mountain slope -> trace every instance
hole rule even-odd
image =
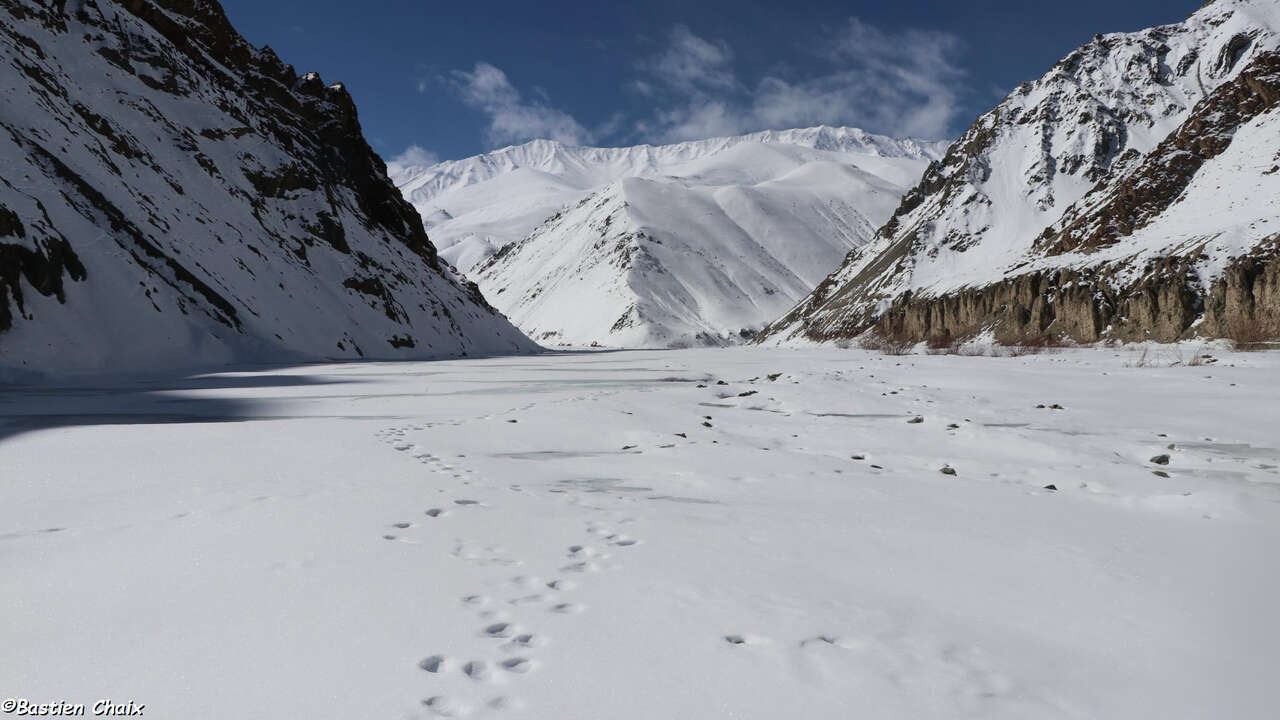
[[[523,238],[554,213],[613,182],[628,178],[688,175],[687,165],[700,163],[745,144],[806,148],[815,151],[814,158],[831,153],[860,159],[861,164],[901,186],[915,181],[923,165],[899,160],[935,160],[944,149],[943,144],[878,136],[853,128],[816,127],[692,141],[672,145],[611,148],[576,147],[549,140],[537,140],[469,158],[426,166],[391,166],[391,178],[419,211],[445,259],[465,273],[503,246]],[[721,168],[721,183],[753,184],[769,178],[769,168]]]
[[[870,245],[850,254],[840,268],[763,335],[765,341],[851,337],[872,328],[909,339],[968,336],[988,329],[1006,341],[1053,334],[1090,342],[1101,337],[1173,339],[1190,333],[1223,334],[1223,323],[1255,324],[1279,321],[1275,305],[1255,319],[1253,307],[1213,310],[1213,295],[1254,294],[1254,279],[1230,287],[1233,266],[1254,264],[1271,243],[1277,213],[1266,172],[1280,147],[1263,106],[1245,110],[1278,41],[1280,6],[1265,0],[1218,0],[1179,24],[1099,37],[1067,56],[1039,81],[1023,85],[974,124],[923,177]],[[1233,152],[1184,163],[1185,151],[1210,129]],[[1154,182],[1155,177],[1177,175],[1177,183]]]
[[[573,148],[542,140],[463,161],[393,174],[429,223],[436,238],[454,233],[442,255],[462,261],[489,299],[535,339],[553,344],[658,347],[739,342],[799,300],[852,248],[864,243],[890,214],[909,183],[938,152],[937,145],[875,136],[850,128],[814,128],[708,140],[661,147]]]
[[[417,215],[386,177],[385,166],[364,142],[352,99],[341,85],[326,86],[314,73],[300,77],[268,49],[256,50],[238,35],[212,0],[61,1],[0,0],[7,21],[0,28],[0,102],[0,342],[0,367],[53,373],[304,358],[421,357],[533,349],[531,344],[439,261]]]

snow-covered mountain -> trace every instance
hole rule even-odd
[[[542,139],[464,159],[427,166],[390,166],[391,178],[420,213],[443,257],[465,273],[502,247],[525,237],[552,214],[613,182],[627,178],[681,175],[689,163],[696,163],[741,145],[791,146],[838,154],[927,161],[941,156],[946,143],[893,139],[855,128],[820,127],[760,132],[741,136],[721,137],[662,146],[644,145],[614,148],[579,147]],[[891,163],[871,167],[896,184],[911,184],[920,175],[911,163]],[[770,169],[741,167],[729,182],[763,180]]]
[[[655,146],[585,149],[542,140],[432,167],[393,168],[392,177],[428,224],[445,257],[470,273],[490,300],[533,338],[548,343],[647,347],[732,342],[748,335],[801,299],[849,250],[864,243],[931,159],[941,157],[941,144],[889,138],[850,128],[817,127]]]
[[[418,218],[387,177],[385,166],[363,139],[352,99],[341,85],[325,85],[315,73],[299,76],[268,48],[255,49],[236,33],[213,0],[59,0],[0,0],[0,63],[0,295],[0,370],[58,372],[156,368],[284,358],[424,357],[532,349],[534,345],[484,302],[478,291],[440,261]]]
[[[1104,337],[1169,340],[1190,334],[1233,335],[1280,334],[1279,260],[1280,135],[1273,53],[1280,44],[1280,4],[1272,0],[1216,0],[1181,23],[1127,34],[1100,35],[1062,60],[1041,79],[1021,86],[973,125],[925,175],[870,244],[851,253],[838,270],[764,335],[765,341],[851,337],[874,327],[884,334],[911,339],[969,336],[989,329],[1006,341],[1053,335],[1091,341]]]

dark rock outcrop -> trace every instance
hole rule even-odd
[[[1225,0],[1204,7],[1183,23],[1133,33],[1100,36],[1068,55],[1039,80],[1022,85],[981,118],[928,171],[869,245],[857,250],[807,298],[760,334],[758,343],[800,338],[818,341],[849,339],[871,330],[897,342],[954,341],[990,331],[1002,343],[1065,338],[1087,343],[1107,338],[1170,341],[1191,336],[1226,337],[1249,341],[1280,337],[1280,297],[1277,293],[1278,259],[1273,175],[1280,171],[1280,35],[1274,5],[1262,0]]]
[[[203,364],[247,359],[361,357],[364,350],[386,357],[424,357],[535,348],[438,257],[419,217],[387,176],[387,166],[364,140],[354,100],[342,84],[326,84],[314,72],[300,75],[269,48],[255,48],[239,35],[213,0],[0,0],[0,101],[8,108],[0,117],[0,367],[85,370],[121,365]]]
[[[1280,101],[1280,52],[1269,52],[1260,56],[1233,80],[1219,87],[1195,107],[1190,118],[1143,159],[1139,167],[1103,183],[1070,209],[1054,227],[1047,229],[1037,241],[1037,246],[1052,256],[1075,251],[1091,252],[1110,245],[1144,227],[1170,208],[1184,192],[1204,163],[1220,155],[1230,146],[1236,132],[1242,125],[1275,108]]]
[[[1124,265],[1035,272],[1008,278],[992,285],[931,297],[900,296],[883,313],[812,339],[827,340],[854,336],[872,328],[885,337],[915,341],[970,337],[990,329],[998,342],[1013,344],[1046,337],[1067,338],[1084,344],[1110,338],[1128,341],[1153,340],[1167,343],[1194,336],[1235,338],[1248,341],[1280,336],[1280,238],[1274,237],[1251,254],[1235,259],[1205,292],[1196,272],[1195,256],[1166,257],[1153,264],[1139,281],[1127,283],[1116,279],[1130,269]]]

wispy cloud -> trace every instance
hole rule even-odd
[[[502,70],[488,63],[480,62],[470,71],[453,70],[450,77],[464,102],[485,114],[489,120],[484,134],[491,145],[500,145],[520,142],[536,138],[547,138],[570,144],[589,144],[595,137],[570,114],[552,106],[546,92],[535,88],[536,99],[528,100],[516,89]]]
[[[662,38],[657,50],[634,64],[635,74],[624,83],[627,90],[643,99],[649,110],[627,114],[617,112],[597,124],[586,125],[556,104],[545,89],[533,85],[519,90],[501,68],[482,61],[469,70],[454,70],[421,77],[416,88],[422,93],[443,85],[486,117],[484,139],[491,148],[543,137],[578,146],[602,142],[670,142],[823,124],[855,126],[890,135],[941,139],[949,136],[965,93],[970,92],[967,75],[959,65],[960,39],[948,33],[910,28],[890,31],[853,18],[804,47],[806,75],[787,66],[747,79],[736,68],[737,54],[727,41],[699,36],[686,25],[675,25]]]
[[[853,66],[842,74],[850,77],[862,103],[877,103],[881,109],[876,122],[892,122],[896,117],[906,133],[938,137],[945,133],[959,108],[959,94],[965,87],[965,73],[955,60],[961,47],[959,38],[949,33],[911,29],[890,33],[854,18],[849,22],[836,45],[834,54],[837,61],[847,59]]]
[[[440,161],[438,155],[418,145],[414,144],[407,147],[404,151],[387,161],[389,173],[394,174],[407,167],[422,167],[434,165]]]
[[[710,41],[697,36],[687,26],[677,25],[670,31],[665,48],[654,56],[640,63],[641,68],[666,87],[674,91],[689,94],[709,92],[725,92],[737,90],[739,85],[732,69],[734,55],[732,49],[724,41]]]
[[[768,129],[820,124],[852,125],[887,134],[945,138],[959,108],[959,94],[964,91],[965,75],[956,62],[960,44],[956,37],[946,33],[909,29],[892,33],[854,18],[818,47],[817,58],[826,69],[800,80],[769,73],[753,83],[744,82],[733,68],[734,52],[726,42],[703,39],[684,26],[673,27],[662,50],[639,65],[644,77],[628,84],[632,90],[657,101],[652,115],[635,123],[635,134],[648,140],[667,142]]]

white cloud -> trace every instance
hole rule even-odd
[[[942,137],[959,108],[958,95],[964,84],[965,73],[955,62],[961,43],[956,36],[942,32],[907,29],[899,33],[888,33],[853,17],[837,43],[834,54],[838,61],[847,59],[854,66],[848,72],[854,75],[860,86],[863,100],[876,102],[901,118],[904,134]]]
[[[694,35],[687,26],[677,25],[669,33],[666,46],[660,53],[641,63],[642,68],[651,74],[663,84],[676,91],[690,94],[719,91],[729,91],[737,88],[738,83],[732,69],[733,51],[724,41],[709,41]]]
[[[747,119],[737,108],[732,108],[724,101],[704,96],[674,107],[657,109],[651,120],[638,122],[636,128],[639,134],[656,142],[676,142],[687,140],[741,134],[748,123]]]
[[[484,139],[491,148],[542,137],[574,145],[590,145],[596,141],[661,143],[823,124],[854,126],[889,135],[941,139],[950,136],[963,94],[970,93],[965,72],[957,64],[961,41],[949,33],[911,29],[890,32],[852,17],[844,26],[811,42],[807,65],[817,71],[799,76],[793,66],[744,80],[735,67],[736,51],[725,41],[697,36],[688,26],[676,25],[666,34],[658,51],[635,65],[638,73],[623,85],[650,108],[641,116],[618,113],[588,127],[554,104],[547,91],[535,85],[520,92],[501,68],[479,61],[471,71],[458,70],[419,79],[417,89],[425,93],[438,83],[453,88],[465,103],[485,115]]]
[[[893,34],[854,18],[836,36],[825,41],[817,59],[828,66],[822,73],[799,80],[767,75],[750,85],[739,79],[732,65],[734,54],[728,44],[701,39],[684,26],[673,28],[662,51],[640,65],[648,78],[632,82],[630,88],[659,101],[651,117],[634,124],[637,134],[651,141],[668,142],[741,133],[770,128],[778,129],[822,124],[859,126],[871,131],[901,136],[946,138],[959,107],[958,95],[964,91],[964,74],[955,61],[960,41],[950,34],[909,29]]]
[[[422,167],[429,166],[439,163],[438,155],[415,144],[408,147],[404,151],[387,161],[388,169],[391,174],[409,167]]]
[[[487,115],[489,123],[484,134],[491,145],[511,144],[537,138],[547,138],[570,144],[581,145],[590,143],[594,135],[569,114],[550,105],[545,92],[534,92],[542,99],[529,101],[524,99],[502,70],[488,63],[479,62],[471,72],[453,71],[452,78],[464,102]]]
[[[591,134],[597,138],[608,138],[617,135],[627,121],[626,115],[620,112],[616,112],[607,119],[592,129]]]

